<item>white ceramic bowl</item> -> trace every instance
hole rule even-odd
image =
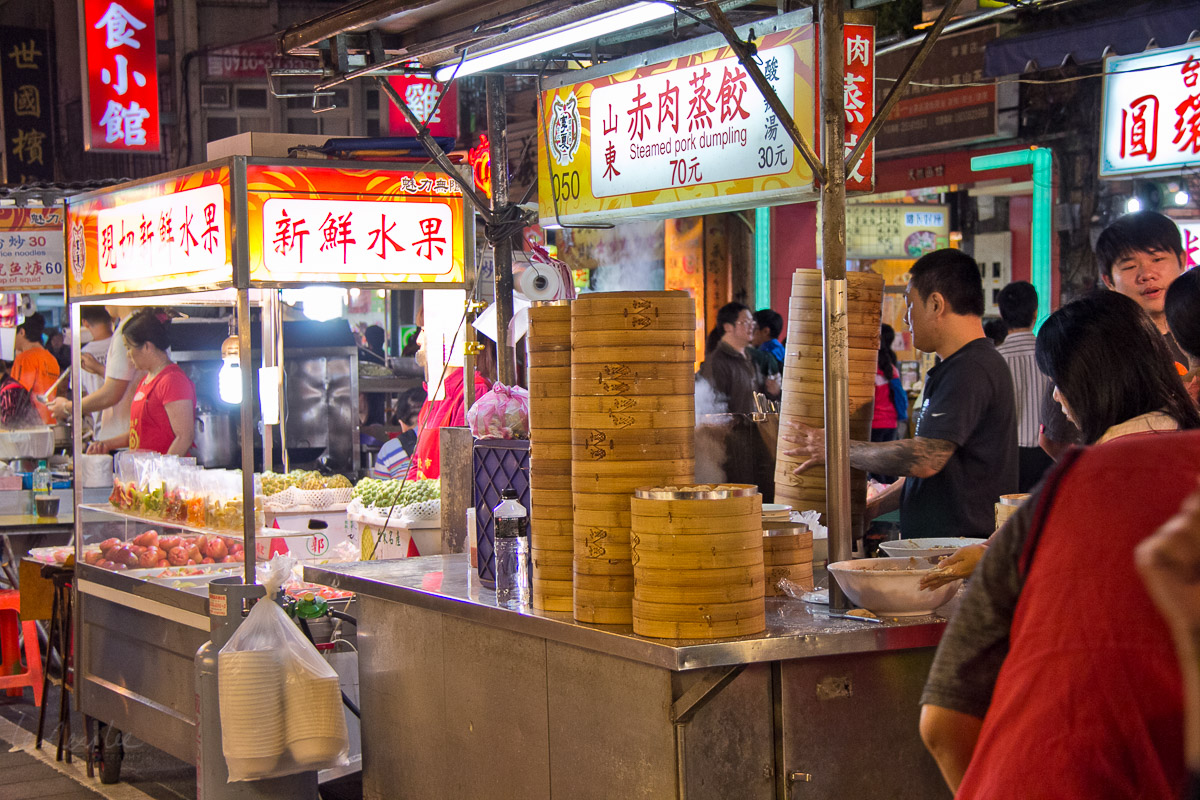
[[[915,616],[928,614],[951,599],[961,584],[957,580],[933,590],[923,591],[918,588],[919,580],[933,568],[926,559],[902,558],[881,558],[836,562],[827,567],[851,601],[879,616]]]
[[[961,547],[983,543],[985,539],[961,537],[950,537],[946,538],[925,538],[905,539],[880,543],[880,548],[891,557],[913,557],[920,558],[924,557],[949,555]]]

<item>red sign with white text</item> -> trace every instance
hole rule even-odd
[[[457,89],[454,83],[444,86],[428,78],[412,76],[391,76],[388,80],[418,119],[427,123],[430,135],[436,138],[458,138],[457,102]],[[417,133],[396,107],[388,101],[389,135],[396,137],[414,137]],[[444,90],[445,96],[438,105],[438,98]]]
[[[160,115],[158,90],[154,0],[83,0],[82,34],[84,49],[84,82],[85,146],[88,150],[155,153],[160,151]]]
[[[873,25],[846,24],[844,28],[844,62],[845,66],[844,89],[844,100],[846,116],[845,135],[845,154],[849,155],[870,123],[874,113],[875,68],[874,64],[875,30]],[[874,142],[865,149],[856,167],[846,174],[846,190],[872,192],[874,179]]]

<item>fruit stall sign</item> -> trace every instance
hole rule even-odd
[[[232,282],[231,237],[232,228],[229,216],[229,169],[222,167],[154,180],[110,191],[69,198],[66,225],[69,293],[78,297],[129,292],[208,286]]]
[[[679,216],[709,208],[733,209],[808,198],[813,190],[811,173],[780,123],[728,46],[552,89],[541,94],[539,109],[539,210],[542,224]],[[757,44],[763,73],[808,140],[814,135],[814,27],[803,26],[763,36]]]
[[[82,0],[80,12],[84,93],[83,98],[85,148],[90,150],[156,153],[160,151],[160,121],[154,0]]]
[[[1114,56],[1106,59],[1102,107],[1100,176],[1116,176],[1132,174],[1177,173],[1200,160],[1200,43],[1194,43],[1127,56]]]
[[[464,273],[464,203],[459,186],[443,174],[416,171],[350,170],[329,167],[248,165],[247,170],[251,279],[264,281],[424,283],[462,283]]]
[[[61,291],[65,281],[63,226],[63,212],[57,208],[0,208],[0,292],[31,291]]]
[[[1190,269],[1200,266],[1200,220],[1176,221],[1181,234],[1184,253],[1185,269]]]

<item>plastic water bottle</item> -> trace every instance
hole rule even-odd
[[[51,475],[46,460],[39,460],[38,465],[32,475],[31,482],[31,513],[36,514],[36,499],[39,497],[49,497],[51,490]]]
[[[494,532],[495,581],[498,606],[515,609],[528,608],[531,601],[531,557],[526,508],[520,503],[514,490],[507,489],[501,492],[501,502],[493,510]]]

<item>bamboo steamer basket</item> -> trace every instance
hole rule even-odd
[[[820,270],[802,269],[794,272],[789,306],[788,341],[786,345],[780,417],[781,432],[792,422],[799,422],[818,428],[825,428],[823,317],[823,276]],[[883,277],[875,273],[849,272],[846,276],[850,418],[850,435],[855,440],[868,440],[873,413],[874,387],[884,284]],[[791,472],[807,459],[784,454],[794,445],[780,440],[776,465],[776,501],[792,505],[798,509],[826,512],[826,493],[824,467],[816,467],[798,476]],[[852,522],[859,527],[865,515],[866,482],[864,473],[852,469],[850,489]]]
[[[631,543],[634,583],[632,610],[634,633],[658,638],[738,636],[758,633],[765,629],[764,579],[760,496],[754,486],[727,484],[638,489],[631,500]]]
[[[535,461],[539,459],[546,461],[569,461],[572,456],[572,445],[568,442],[555,442],[543,443],[531,439],[530,448],[530,457]]]
[[[542,409],[549,409],[564,405],[568,410],[570,405],[571,383],[569,377],[569,369],[567,369],[568,377],[564,380],[553,380],[548,376],[537,375],[539,370],[530,370],[530,382],[529,395],[531,403],[538,400],[543,401]],[[541,368],[541,371],[562,370],[566,368]],[[548,419],[541,424],[550,425],[549,419]]]
[[[534,368],[572,367],[572,354],[569,347],[565,349],[540,351],[530,351],[528,361],[529,367]]]
[[[572,430],[571,457],[573,537],[574,611],[576,620],[599,624],[628,624],[632,621],[633,571],[630,537],[630,497],[636,488],[665,479],[691,482],[694,471],[694,424],[695,302],[684,292],[620,292],[584,294],[571,305],[571,403],[568,418]]]
[[[812,534],[803,523],[764,521],[763,549],[764,553],[764,567],[766,574],[766,592],[768,596],[779,596],[784,594],[778,585],[781,580],[786,579],[809,591],[814,587],[812,570],[813,544]]]

